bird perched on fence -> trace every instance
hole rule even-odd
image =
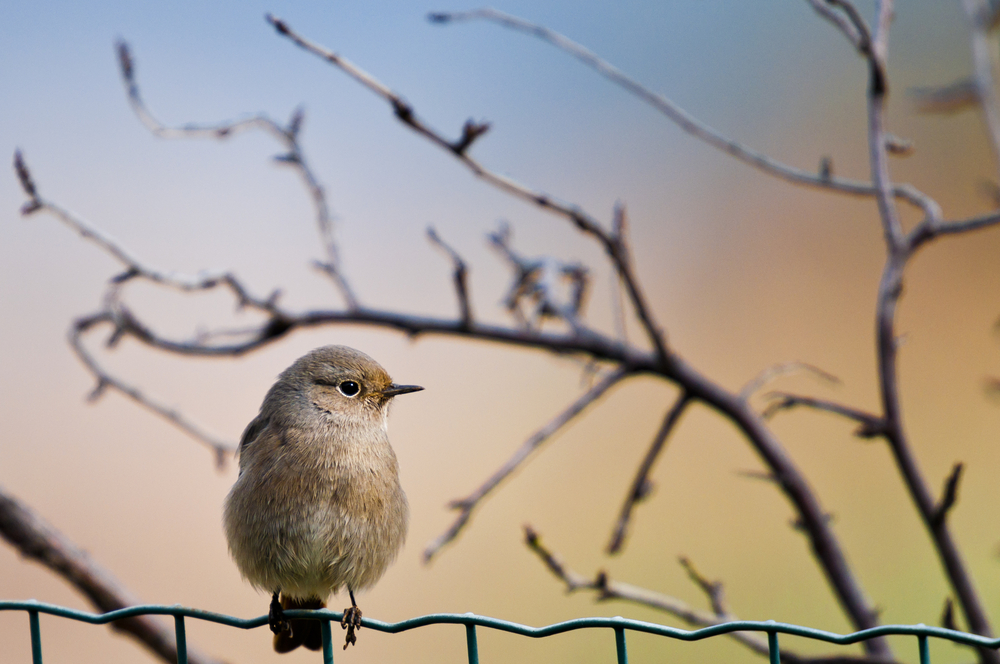
[[[342,626],[347,629],[345,646],[356,642],[355,630],[361,627],[361,613],[353,594],[376,583],[397,555],[405,539],[408,517],[408,503],[399,481],[397,460],[387,435],[387,409],[394,396],[424,389],[414,385],[397,385],[377,362],[362,352],[343,346],[324,346],[304,355],[283,372],[267,394],[257,417],[246,427],[239,444],[239,476],[225,502],[224,526],[230,552],[244,578],[257,588],[273,594],[268,617],[276,652],[288,652],[302,645],[315,651],[323,646],[318,620],[285,620],[284,610],[323,608],[328,597],[346,586],[352,605],[344,611]]]

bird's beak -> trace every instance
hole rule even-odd
[[[415,385],[404,385],[390,384],[389,387],[382,391],[382,396],[389,398],[399,395],[423,390],[423,387]]]

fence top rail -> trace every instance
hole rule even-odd
[[[606,628],[630,630],[658,635],[685,641],[694,641],[732,632],[747,631],[794,635],[840,645],[847,645],[882,636],[901,635],[938,638],[962,644],[996,649],[1000,647],[1000,638],[989,638],[946,628],[923,625],[885,625],[845,634],[774,621],[732,621],[693,630],[689,630],[620,617],[593,617],[573,619],[541,627],[533,627],[496,618],[469,613],[435,613],[390,623],[368,618],[362,618],[362,626],[381,632],[397,633],[429,625],[442,624],[475,625],[536,638],[587,628]],[[52,615],[94,624],[101,624],[141,615],[160,615],[181,616],[244,629],[256,628],[268,624],[267,616],[245,619],[224,614],[176,605],[139,605],[101,614],[97,614],[33,600],[18,601],[0,600],[0,611],[21,611]],[[288,618],[317,618],[340,622],[343,613],[324,609],[320,610],[292,610],[284,612]]]

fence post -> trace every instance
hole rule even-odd
[[[186,629],[183,615],[174,614],[175,630],[175,634],[177,658],[177,664],[188,664],[186,640]]]
[[[471,623],[467,623],[466,628],[467,642],[468,660],[469,664],[479,664],[478,647],[476,628],[476,625]]]
[[[780,664],[780,653],[778,641],[778,635],[776,631],[767,631],[768,636],[769,658],[770,664]]]
[[[615,627],[616,648],[618,664],[628,664],[628,659],[624,627]]]
[[[39,615],[37,610],[28,610],[29,616],[30,631],[32,654],[32,660],[33,664],[43,664],[41,646],[40,632]]]
[[[333,664],[333,656],[332,637],[330,621],[326,619],[322,619],[320,622],[322,640],[323,660],[324,664]]]
[[[930,660],[928,638],[926,635],[918,635],[918,645],[920,661],[920,664],[930,664]]]

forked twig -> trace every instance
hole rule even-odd
[[[294,31],[281,19],[268,15],[267,20],[279,33],[306,51],[323,59],[341,70],[387,102],[392,108],[397,119],[416,132],[450,153],[477,176],[499,189],[569,220],[579,230],[599,242],[607,253],[625,285],[634,309],[661,361],[667,364],[670,360],[663,332],[655,321],[634,271],[623,238],[610,236],[596,219],[578,207],[558,201],[546,194],[532,190],[510,178],[487,169],[469,156],[465,147],[456,149],[463,141],[450,141],[419,118],[413,107],[398,94],[346,58],[306,39]],[[464,133],[468,131],[468,122]]]
[[[567,566],[560,557],[542,544],[540,535],[529,525],[524,527],[526,545],[543,563],[550,572],[565,585],[567,593],[582,591],[594,591],[598,601],[620,600],[665,612],[692,626],[705,627],[737,620],[739,618],[726,610],[721,595],[721,583],[710,584],[701,577],[687,560],[682,558],[681,563],[692,579],[711,598],[714,614],[694,608],[678,598],[637,586],[612,580],[606,572],[600,570],[592,580],[587,578]],[[831,657],[805,657],[783,646],[781,650],[781,661],[787,664],[893,664],[893,660],[864,657],[841,656]],[[756,654],[767,656],[769,652],[767,639],[753,632],[734,632],[726,634]]]
[[[316,265],[333,280],[350,310],[358,308],[358,301],[343,272],[337,244],[334,237],[333,221],[323,188],[306,160],[299,141],[299,135],[304,119],[304,112],[300,107],[294,111],[287,125],[282,125],[262,113],[239,121],[208,124],[188,124],[178,127],[170,127],[157,120],[147,107],[141,96],[135,74],[135,62],[127,42],[120,40],[117,44],[120,71],[125,85],[129,102],[136,115],[152,134],[165,139],[182,139],[199,138],[224,139],[241,132],[255,129],[262,130],[278,140],[288,152],[275,158],[278,162],[289,165],[298,172],[311,196],[316,210],[316,220],[326,255],[326,261],[317,261]]]

